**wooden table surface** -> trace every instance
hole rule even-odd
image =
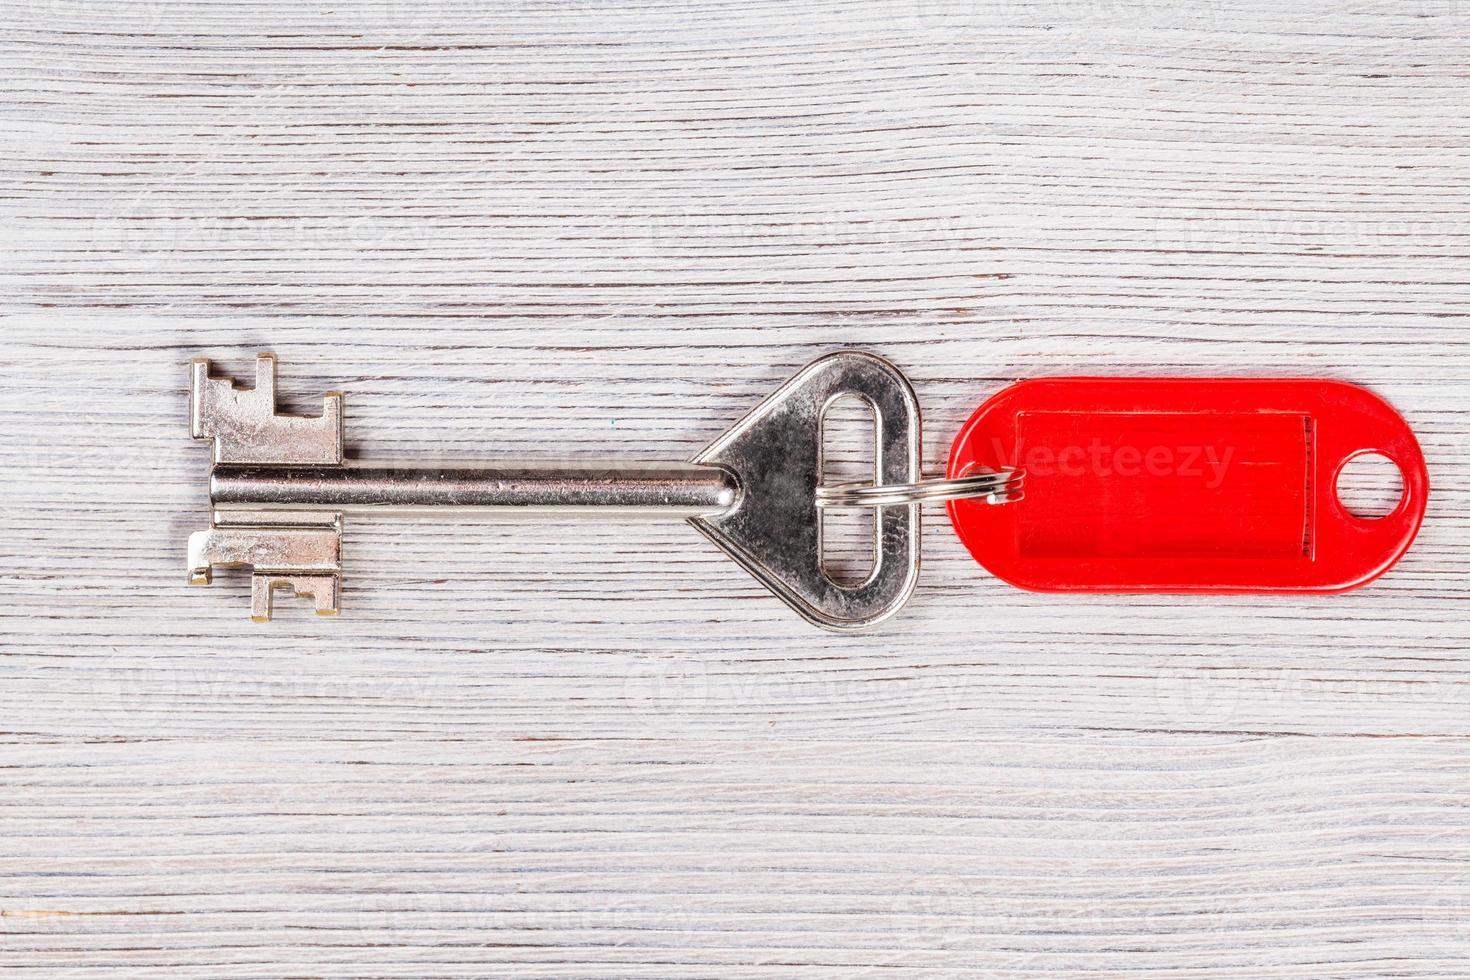
[[[1470,343],[1470,6],[1460,0],[949,0],[498,3],[490,0],[3,0],[0,4],[0,337],[0,972],[8,977],[851,976],[1431,977],[1470,974]],[[343,616],[325,620],[284,599],[268,627],[250,624],[242,578],[187,587],[183,544],[206,520],[206,453],[186,432],[186,362],[202,354],[242,377],[255,350],[278,353],[287,407],[306,409],[328,387],[348,392],[349,441],[365,455],[688,458],[809,358],[845,345],[882,352],[909,372],[924,404],[931,467],[978,402],[1016,379],[1060,374],[1297,375],[1353,380],[1386,396],[1418,431],[1436,488],[1421,537],[1401,565],[1369,588],[1334,598],[1027,595],[983,573],[932,509],[916,599],[881,632],[853,638],[816,632],[681,523],[356,523],[349,528]]]

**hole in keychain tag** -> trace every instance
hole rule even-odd
[[[948,511],[959,537],[982,566],[1012,585],[1039,591],[1144,592],[1338,592],[1364,585],[1389,569],[1408,548],[1422,523],[1429,482],[1420,446],[1404,420],[1385,402],[1362,387],[1326,380],[1059,378],[1021,382],[986,400],[963,427],[952,448],[947,475],[956,479],[979,469],[1022,467],[1026,472],[1025,498],[1001,507],[974,500],[951,500]],[[1374,518],[1356,516],[1338,499],[1338,476],[1349,461],[1368,453],[1384,456],[1399,468],[1403,493],[1389,514]]]

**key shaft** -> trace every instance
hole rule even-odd
[[[532,463],[383,464],[350,462],[338,465],[280,466],[217,464],[210,476],[211,503],[217,512],[261,511],[326,512],[349,515],[418,516],[486,511],[523,513],[598,514],[682,518],[719,516],[735,507],[740,496],[737,479],[722,467],[687,463],[641,463],[621,465],[582,463],[548,465]]]

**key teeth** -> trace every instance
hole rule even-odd
[[[255,373],[256,377],[255,390],[260,393],[263,401],[268,400],[273,412],[275,403],[277,368],[277,361],[274,353],[260,352],[256,355]]]
[[[190,584],[207,585],[212,581],[212,570],[217,567],[249,567],[252,572],[252,620],[266,623],[271,617],[274,588],[291,588],[298,597],[312,596],[318,616],[339,614],[341,520],[338,514],[330,525],[311,527],[282,525],[260,526],[216,526],[191,534],[189,541]]]
[[[338,598],[340,581],[337,575],[282,575],[266,573],[254,573],[252,577],[252,620],[258,623],[268,622],[271,618],[274,591],[279,588],[291,589],[296,598],[312,597],[314,601],[315,613],[324,616],[337,615],[340,611]]]
[[[301,416],[276,413],[276,358],[272,353],[257,353],[254,388],[238,388],[232,379],[210,377],[210,360],[198,357],[191,362],[191,433],[195,439],[213,439],[216,463],[297,464],[339,464],[343,461],[342,438],[343,418],[341,393],[329,392],[324,395],[321,416]]]

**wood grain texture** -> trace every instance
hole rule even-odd
[[[1469,6],[1459,1],[677,2],[0,0],[0,550],[0,970],[7,976],[352,977],[834,975],[1434,977],[1470,974],[1470,338]],[[343,617],[325,621],[286,601],[268,628],[248,623],[242,580],[185,586],[183,541],[204,522],[204,451],[186,437],[186,361],[201,354],[242,375],[255,349],[278,352],[287,402],[305,409],[328,387],[347,391],[349,441],[365,455],[688,458],[807,359],[848,344],[885,353],[911,374],[924,405],[931,466],[977,402],[1015,379],[1061,373],[1324,376],[1367,384],[1401,409],[1421,438],[1435,488],[1423,534],[1403,563],[1372,587],[1337,598],[1070,597],[1026,595],[985,576],[933,511],[917,598],[881,633],[843,638],[814,632],[681,524],[515,523],[353,524]]]

